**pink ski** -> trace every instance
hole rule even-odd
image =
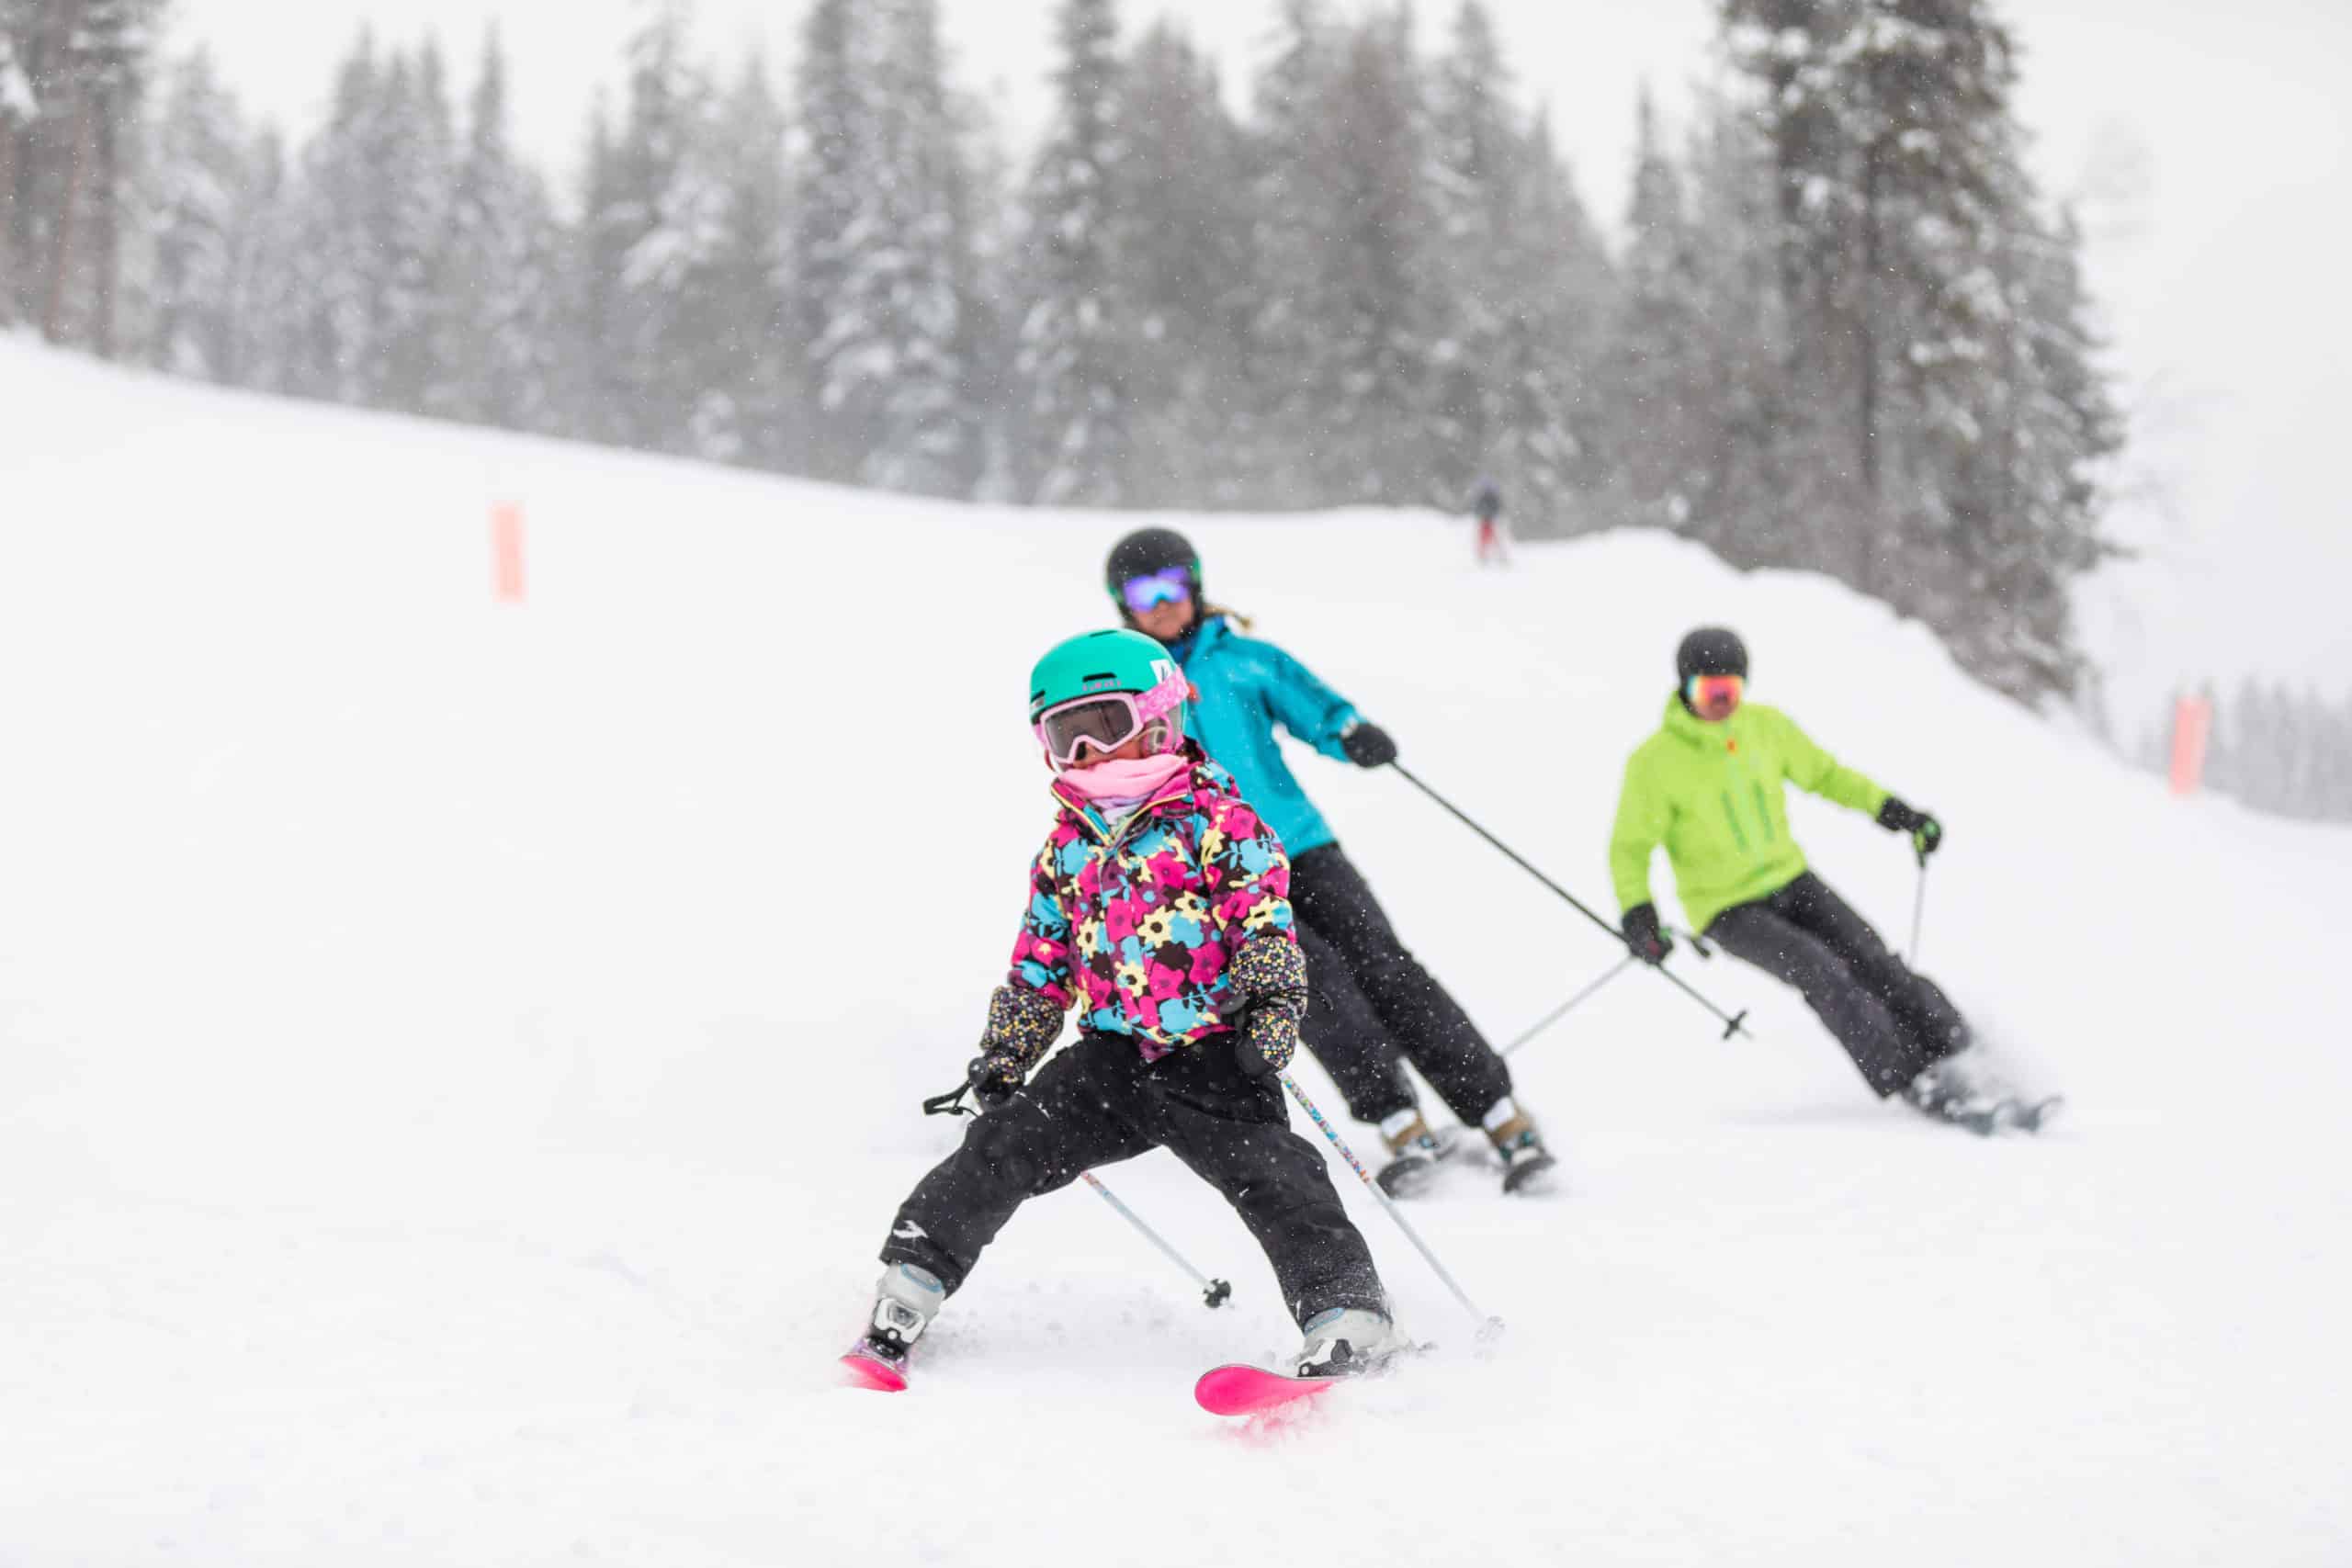
[[[909,1386],[904,1371],[866,1350],[862,1345],[841,1356],[840,1363],[844,1370],[844,1381],[853,1386],[880,1392],[893,1393],[904,1391]]]
[[[1347,1380],[1332,1378],[1299,1378],[1250,1365],[1227,1364],[1214,1368],[1201,1376],[1195,1385],[1195,1399],[1202,1408],[1215,1415],[1229,1416],[1251,1415],[1317,1395]]]

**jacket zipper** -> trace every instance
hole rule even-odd
[[[1749,840],[1738,820],[1733,793],[1728,787],[1722,792],[1721,796],[1727,821],[1731,828],[1741,853],[1750,853]]]

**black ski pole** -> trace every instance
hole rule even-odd
[[[1232,1288],[1227,1280],[1205,1277],[1090,1171],[1083,1171],[1080,1178],[1102,1198],[1203,1290],[1205,1306],[1215,1310],[1231,1297]],[[969,1090],[968,1083],[955,1091],[925,1100],[922,1103],[924,1113],[978,1117],[981,1113],[959,1103]]]
[[[1539,1036],[1638,961],[1635,955],[1629,953],[1615,965],[1583,988],[1499,1051],[1498,1055],[1506,1058]]]
[[[1621,944],[1628,945],[1618,928],[1577,897],[1400,763],[1393,761],[1389,766],[1446,811]],[[1744,1029],[1745,1010],[1736,1014],[1726,1013],[1674,973],[1659,964],[1651,965],[1657,972],[1693,999],[1725,1026],[1724,1038],[1748,1032]]]

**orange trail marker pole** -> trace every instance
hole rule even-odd
[[[494,600],[499,604],[521,605],[526,600],[525,544],[522,509],[518,502],[503,502],[493,504],[492,514]]]
[[[2183,696],[2178,700],[2176,710],[2170,773],[2171,791],[2177,796],[2186,797],[2196,793],[2200,785],[2210,740],[2212,720],[2212,702],[2202,696]]]

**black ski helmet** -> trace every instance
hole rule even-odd
[[[1147,527],[1128,534],[1114,546],[1106,559],[1105,584],[1114,600],[1121,600],[1122,585],[1134,579],[1180,568],[1190,573],[1197,601],[1201,581],[1201,568],[1197,551],[1182,535],[1166,527]]]
[[[1711,626],[1695,629],[1681,641],[1676,658],[1677,686],[1686,685],[1694,675],[1734,675],[1746,678],[1749,665],[1747,647],[1736,634],[1726,628]]]

